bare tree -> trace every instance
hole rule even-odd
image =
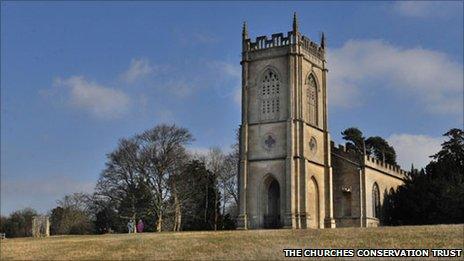
[[[167,200],[172,194],[173,179],[170,178],[181,169],[183,160],[186,158],[185,145],[193,140],[192,136],[187,129],[178,127],[174,125],[166,125],[162,124],[137,136],[140,143],[140,150],[142,161],[148,163],[144,166],[142,176],[152,191],[153,203],[157,217],[156,227],[156,231],[161,231],[164,216],[168,207]]]
[[[169,125],[161,124],[132,138],[121,140],[117,149],[109,155],[107,164],[97,184],[97,195],[105,197],[110,201],[115,203],[122,212],[120,218],[136,219],[137,212],[144,211],[148,214],[156,214],[156,231],[162,231],[163,219],[170,204],[169,198],[174,196],[174,204],[178,206],[175,179],[171,178],[180,171],[186,158],[186,154],[184,146],[194,139],[187,129]]]
[[[117,149],[111,153],[107,155],[108,161],[106,167],[102,173],[100,178],[97,183],[96,190],[96,195],[105,198],[119,206],[124,205],[128,205],[128,211],[121,214],[129,216],[121,216],[121,218],[134,219],[136,218],[136,200],[137,202],[136,192],[138,184],[141,180],[141,170],[143,173],[145,163],[140,156],[139,149],[139,145],[137,139],[133,138],[131,139],[121,139]]]
[[[236,136],[236,142],[231,146],[233,150],[226,155],[219,147],[212,147],[205,155],[196,154],[194,157],[204,162],[207,168],[211,173],[215,181],[214,185],[216,190],[214,201],[216,205],[220,204],[221,214],[224,218],[226,214],[226,209],[236,208],[238,205],[238,175],[239,155],[238,130]],[[205,196],[205,206],[204,219],[207,220],[207,213],[209,198],[207,193]],[[217,230],[219,212],[216,211],[215,213],[213,226],[214,230]],[[219,196],[218,191],[222,191],[222,197]]]
[[[223,172],[220,178],[221,185],[223,192],[224,196],[223,209],[222,208],[223,213],[221,214],[225,215],[226,206],[230,204],[235,204],[233,205],[238,206],[238,177],[239,155],[239,147],[237,142],[232,147],[232,151],[226,155],[225,160]]]
[[[83,193],[72,193],[74,194],[67,195],[62,198],[62,199],[57,201],[59,207],[71,209],[85,211],[83,212],[88,212],[91,199],[91,195]]]
[[[209,151],[206,156],[205,161],[207,168],[213,176],[214,186],[218,189],[215,189],[214,198],[214,205],[215,203],[214,210],[215,208],[213,229],[217,231],[218,219],[219,214],[217,210],[216,212],[216,207],[219,203],[220,198],[218,194],[219,186],[218,182],[224,174],[225,156],[221,149],[216,147],[212,147]],[[205,211],[205,220],[206,218],[206,210],[209,206],[206,206]],[[208,201],[208,197],[205,200],[206,204]],[[206,193],[206,198],[208,195]]]
[[[174,170],[170,176],[169,184],[173,203],[174,221],[173,227],[173,231],[180,231],[182,227],[182,212],[184,203],[188,200],[193,190],[194,189],[188,189],[186,188],[192,186],[192,184],[187,184],[187,179],[186,175],[190,175],[185,169],[185,167],[188,162],[190,158],[184,150],[184,157],[179,158],[178,167]]]
[[[91,214],[90,207],[92,198],[91,195],[83,193],[74,193],[69,195],[64,196],[62,199],[57,201],[58,207],[54,208],[51,212],[51,217],[52,225],[55,227],[52,229],[55,234],[87,234],[93,232],[93,224],[91,220]]]
[[[239,152],[238,154],[238,144],[234,144],[230,153],[226,155],[220,148],[211,148],[204,158],[207,167],[213,176],[216,190],[214,201],[216,205],[220,203],[221,214],[224,218],[227,207],[232,204],[238,205],[237,182]],[[213,228],[217,230],[219,212],[218,214],[216,210],[214,221]],[[222,193],[221,198],[218,193],[220,190]],[[206,202],[209,202],[206,197]]]

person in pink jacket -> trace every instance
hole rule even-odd
[[[139,233],[143,232],[144,226],[144,224],[142,220],[140,219],[136,227],[137,227],[137,232]]]

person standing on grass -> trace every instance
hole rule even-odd
[[[134,219],[132,219],[131,222],[131,226],[132,230],[131,231],[132,233],[136,233],[136,223]]]
[[[130,233],[128,234],[133,233],[134,227],[134,223],[132,219],[127,223],[128,233]]]
[[[137,225],[137,232],[139,233],[143,232],[144,227],[144,223],[143,223],[142,219],[140,219]]]

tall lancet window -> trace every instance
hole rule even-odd
[[[380,218],[380,197],[379,188],[377,184],[378,183],[374,183],[372,191],[372,205],[373,217],[378,218]]]
[[[310,74],[309,78],[307,80],[307,94],[309,109],[309,120],[310,124],[317,125],[318,123],[318,106],[317,83],[315,78],[313,74]]]
[[[280,93],[281,89],[279,77],[274,71],[269,69],[264,72],[264,74],[261,79],[260,93],[261,99],[261,119],[276,119],[279,117],[280,107]]]

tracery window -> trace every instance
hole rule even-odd
[[[318,116],[317,118],[318,112],[318,106],[317,84],[316,80],[313,74],[310,74],[309,78],[307,80],[307,96],[309,111],[309,123],[315,125],[319,124],[318,123]]]
[[[261,111],[262,119],[273,119],[279,117],[280,107],[280,93],[281,89],[279,77],[275,72],[271,70],[267,70],[264,74],[261,81],[261,88],[260,92],[261,98]]]
[[[372,191],[372,205],[373,217],[380,218],[380,197],[379,188],[377,184],[378,183],[374,183]]]

